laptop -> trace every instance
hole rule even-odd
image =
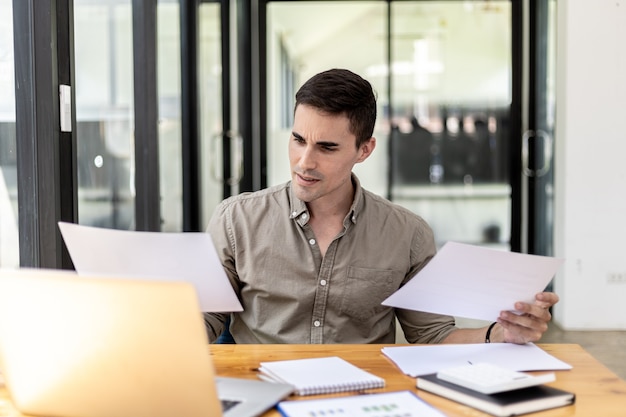
[[[293,392],[292,386],[253,380],[216,377],[196,292],[191,283],[107,278],[82,278],[72,272],[40,269],[19,269],[15,270],[0,270],[0,369],[15,407],[23,414],[72,417],[169,417],[174,416],[197,417],[248,417],[260,415]],[[222,405],[235,401],[235,405],[223,412]]]

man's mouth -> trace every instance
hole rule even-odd
[[[299,182],[305,184],[312,184],[319,181],[319,179],[313,177],[305,176],[301,174],[296,173],[296,175],[298,179]]]

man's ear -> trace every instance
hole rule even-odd
[[[359,163],[365,161],[372,153],[376,146],[376,139],[375,137],[371,137],[366,141],[361,144],[359,149],[360,155],[356,162]]]

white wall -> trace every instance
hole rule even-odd
[[[626,329],[626,143],[626,0],[568,0],[558,2],[557,107],[555,169],[555,246],[556,256],[566,258],[565,265],[555,279],[555,290],[562,299],[554,308],[554,321],[565,329]]]

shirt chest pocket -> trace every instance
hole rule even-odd
[[[384,300],[398,289],[398,285],[394,279],[392,270],[383,270],[354,267],[349,267],[341,304],[341,313],[345,314],[360,321],[366,321],[370,319],[375,315],[390,308],[391,307],[380,305]]]

